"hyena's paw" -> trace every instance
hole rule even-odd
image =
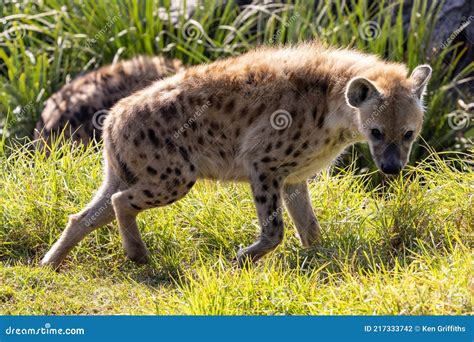
[[[145,246],[137,244],[134,248],[127,250],[126,254],[129,259],[135,263],[139,265],[142,265],[148,263],[149,259],[149,253]]]
[[[322,238],[320,233],[318,232],[319,233],[310,236],[306,236],[302,237],[300,235],[300,239],[303,247],[306,248],[317,248],[322,246]]]

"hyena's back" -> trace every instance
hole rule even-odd
[[[64,86],[47,100],[45,107],[37,123],[34,134],[36,139],[41,138],[40,143],[51,144],[53,137],[63,132],[66,138],[86,144],[93,138],[100,139],[102,131],[101,126],[109,109],[119,100],[147,86],[153,82],[173,74],[183,69],[181,62],[177,60],[172,60],[161,57],[149,57],[141,56],[128,61],[124,61],[109,65],[76,78],[70,83]]]

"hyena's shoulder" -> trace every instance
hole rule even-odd
[[[47,143],[51,143],[52,134],[56,135],[64,131],[65,136],[82,143],[88,143],[93,137],[100,138],[101,132],[101,124],[109,109],[119,100],[149,85],[154,81],[176,73],[184,69],[180,61],[161,57],[140,57],[106,66],[78,77],[64,86],[47,100],[43,111],[35,129],[35,138],[43,138]]]

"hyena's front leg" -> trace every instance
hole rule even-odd
[[[281,243],[284,235],[284,227],[282,217],[282,208],[281,195],[282,179],[271,175],[271,173],[259,172],[255,172],[251,177],[251,185],[261,231],[259,239],[253,244],[239,251],[238,258],[239,265],[245,264],[246,260],[255,261],[274,249]]]
[[[294,184],[285,184],[283,188],[285,203],[291,217],[294,222],[299,234],[300,239],[304,247],[314,246],[320,244],[321,240],[320,226],[314,214],[311,204],[308,188],[306,182]]]

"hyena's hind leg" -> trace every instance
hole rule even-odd
[[[110,169],[106,168],[106,175],[105,180],[100,188],[92,200],[80,213],[70,216],[68,224],[60,237],[41,261],[40,265],[49,265],[57,268],[63,260],[72,249],[76,245],[87,235],[96,229],[111,222],[115,217],[111,200],[112,195],[118,191],[121,185],[121,181]]]
[[[120,232],[122,239],[122,244],[128,258],[137,263],[145,263],[148,259],[148,252],[140,235],[136,221],[136,217],[142,210],[168,205],[182,198],[190,191],[196,180],[196,176],[195,172],[187,172],[181,168],[173,167],[166,167],[161,174],[151,180],[136,183],[131,187],[112,196],[112,201]]]

